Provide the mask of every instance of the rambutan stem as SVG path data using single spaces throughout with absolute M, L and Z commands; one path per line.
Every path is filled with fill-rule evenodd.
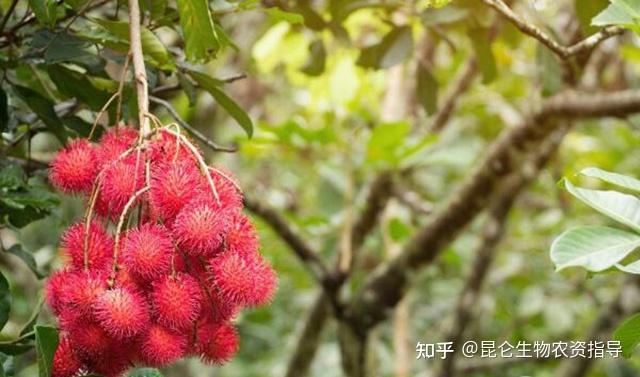
M 140 133 L 145 137 L 149 134 L 151 130 L 147 115 L 149 110 L 148 85 L 141 39 L 141 35 L 140 26 L 141 22 L 140 11 L 138 0 L 129 0 L 129 22 L 130 46 L 134 71 L 134 77 L 136 84 Z
M 120 216 L 116 229 L 114 245 L 111 282 L 115 281 L 115 277 L 117 272 L 117 262 L 120 237 L 121 237 L 122 229 L 126 215 L 133 204 L 140 196 L 150 189 L 150 186 L 146 186 L 136 192 L 130 197 L 123 210 Z
M 209 168 L 196 148 L 187 138 L 180 134 L 167 128 L 166 131 L 172 134 L 184 142 L 187 147 L 196 159 L 199 165 L 201 171 L 205 176 L 207 180 L 212 191 L 214 197 L 218 205 L 220 204 L 220 199 L 213 180 L 210 175 L 208 170 Z

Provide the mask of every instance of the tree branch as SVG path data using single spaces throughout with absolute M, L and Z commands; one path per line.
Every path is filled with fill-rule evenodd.
M 477 65 L 476 58 L 472 56 L 465 64 L 456 75 L 448 89 L 442 102 L 429 127 L 429 131 L 436 133 L 441 131 L 448 122 L 456 107 L 462 94 L 467 91 L 477 72 Z
M 447 244 L 453 240 L 488 204 L 488 198 L 498 191 L 508 175 L 520 167 L 524 157 L 534 151 L 557 127 L 554 117 L 567 117 L 582 118 L 602 116 L 620 116 L 640 111 L 640 91 L 622 91 L 618 92 L 590 94 L 586 93 L 566 92 L 558 94 L 545 101 L 538 111 L 527 118 L 522 125 L 504 131 L 493 145 L 485 158 L 433 217 L 432 221 L 410 239 L 399 256 L 379 267 L 367 280 L 348 308 L 346 314 L 358 331 L 364 332 L 388 316 L 389 312 L 403 296 L 408 285 L 409 276 L 422 266 L 433 261 Z
M 569 127 L 561 127 L 550 139 L 546 141 L 522 169 L 514 173 L 504 186 L 494 197 L 488 209 L 488 217 L 482 233 L 482 239 L 475 253 L 475 257 L 470 273 L 458 298 L 453 323 L 445 339 L 451 341 L 454 345 L 462 343 L 464 333 L 472 318 L 472 312 L 480 293 L 483 284 L 495 255 L 495 250 L 504 233 L 507 216 L 513 206 L 516 199 L 546 164 L 557 149 L 566 133 Z M 456 372 L 456 352 L 444 360 L 439 376 L 444 377 L 454 376 Z
M 245 195 L 244 199 L 244 203 L 247 209 L 264 220 L 283 240 L 310 271 L 316 280 L 326 287 L 329 283 L 329 274 L 328 269 L 320 257 L 304 239 L 301 235 L 298 234 L 278 212 L 259 201 Z
M 494 9 L 506 18 L 523 33 L 536 39 L 562 59 L 567 59 L 582 52 L 586 52 L 596 47 L 598 44 L 612 36 L 621 35 L 625 30 L 614 26 L 608 26 L 596 33 L 570 46 L 564 46 L 555 41 L 554 39 L 537 27 L 529 23 L 516 13 L 501 0 L 481 0 L 486 4 Z
M 130 46 L 134 71 L 134 77 L 136 84 L 136 88 L 138 108 L 139 123 L 140 131 L 143 136 L 148 134 L 151 130 L 149 120 L 147 116 L 149 112 L 149 99 L 147 78 L 141 39 L 140 25 L 141 21 L 139 5 L 138 0 L 129 0 L 129 26 Z

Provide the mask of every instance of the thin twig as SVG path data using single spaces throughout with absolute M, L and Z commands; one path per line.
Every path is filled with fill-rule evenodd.
M 222 146 L 213 142 L 194 127 L 189 124 L 183 120 L 175 109 L 169 102 L 162 99 L 154 96 L 150 96 L 149 99 L 151 103 L 157 104 L 165 108 L 178 124 L 189 131 L 193 136 L 202 142 L 208 147 L 214 151 L 219 152 L 227 152 L 232 153 L 237 151 L 237 147 L 233 146 L 229 147 Z
M 1 34 L 4 30 L 8 21 L 16 6 L 17 6 L 18 0 L 13 0 L 6 12 L 0 23 L 0 32 Z
M 494 9 L 506 18 L 523 33 L 532 37 L 537 40 L 562 59 L 567 59 L 577 54 L 591 50 L 603 41 L 612 36 L 623 34 L 624 29 L 613 26 L 608 26 L 596 33 L 570 46 L 564 46 L 559 43 L 553 38 L 536 26 L 529 23 L 516 13 L 507 5 L 501 0 L 481 0 L 486 4 Z

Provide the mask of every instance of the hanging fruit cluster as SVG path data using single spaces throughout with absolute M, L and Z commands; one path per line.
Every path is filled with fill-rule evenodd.
M 229 360 L 238 349 L 238 337 L 231 321 L 241 308 L 265 304 L 271 299 L 276 285 L 275 272 L 258 252 L 259 245 L 254 227 L 242 212 L 242 196 L 234 181 L 227 173 L 205 165 L 198 149 L 176 130 L 165 127 L 157 129 L 143 139 L 135 129 L 122 127 L 110 129 L 96 145 L 84 139 L 75 140 L 57 154 L 50 167 L 50 182 L 62 192 L 86 197 L 86 217 L 62 235 L 61 247 L 66 267 L 54 273 L 46 283 L 46 301 L 57 317 L 61 331 L 60 343 L 54 358 L 53 377 L 69 377 L 84 373 L 96 373 L 106 376 L 119 376 L 132 365 L 164 366 L 184 357 L 197 356 L 207 363 L 219 364 Z

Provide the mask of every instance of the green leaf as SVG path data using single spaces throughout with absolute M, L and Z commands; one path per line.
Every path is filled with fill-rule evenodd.
M 61 65 L 50 65 L 47 69 L 49 76 L 60 92 L 66 97 L 77 98 L 80 102 L 88 105 L 93 111 L 99 111 L 109 99 L 111 95 L 104 91 L 95 88 L 86 75 L 71 70 Z
M 24 187 L 26 180 L 26 176 L 24 171 L 19 165 L 15 164 L 9 164 L 0 168 L 0 187 L 5 189 L 14 190 Z
M 9 120 L 9 116 L 8 99 L 6 92 L 0 87 L 0 133 L 1 133 L 8 129 Z
M 636 179 L 632 177 L 612 172 L 610 172 L 594 167 L 590 167 L 581 171 L 580 174 L 588 177 L 597 178 L 605 182 L 616 185 L 620 187 L 634 191 L 640 192 L 640 180 Z
M 580 0 L 575 0 L 574 4 L 574 8 L 581 27 L 584 35 L 588 35 L 596 32 L 598 28 L 591 25 L 591 22 L 593 18 L 607 7 L 609 3 L 607 0 L 592 0 L 588 1 Z
M 148 11 L 150 15 L 152 20 L 158 20 L 163 18 L 166 12 L 167 6 L 167 0 L 141 0 L 140 2 L 142 11 Z
M 153 368 L 138 368 L 129 374 L 129 377 L 163 377 L 162 373 L 157 369 Z
M 172 70 L 175 66 L 174 60 L 164 45 L 156 35 L 152 31 L 145 27 L 141 27 L 141 41 L 144 54 L 152 60 L 159 68 Z M 92 19 L 93 22 L 99 25 L 113 35 L 118 38 L 119 41 L 124 42 L 128 45 L 129 35 L 129 26 L 128 22 L 116 21 L 110 21 L 102 19 Z
M 59 342 L 58 332 L 55 327 L 36 325 L 34 328 L 35 334 L 37 358 L 39 373 L 39 377 L 50 377 L 51 375 L 53 358 Z
M 628 318 L 621 324 L 618 327 L 613 334 L 613 339 L 619 341 L 621 345 L 622 353 L 625 357 L 629 357 L 638 343 L 640 342 L 640 312 Z
M 491 39 L 489 35 L 490 30 L 485 28 L 472 28 L 467 32 L 471 41 L 482 76 L 482 82 L 486 84 L 494 80 L 497 76 L 497 69 L 495 60 L 491 46 Z
M 309 46 L 309 58 L 305 65 L 301 69 L 302 72 L 308 75 L 313 77 L 321 75 L 325 71 L 327 53 L 324 44 L 321 39 L 315 39 Z
M 57 18 L 56 8 L 57 4 L 57 0 L 29 0 L 29 6 L 33 11 L 39 23 L 43 25 L 49 26 L 53 26 Z
M 393 28 L 388 34 L 384 36 L 380 43 L 364 48 L 361 53 L 356 63 L 364 68 L 386 69 L 402 62 L 410 56 L 413 50 L 413 38 L 411 28 L 408 26 Z
M 412 233 L 410 227 L 403 222 L 403 221 L 398 218 L 393 218 L 389 223 L 389 233 L 394 242 L 398 242 L 403 241 L 409 238 Z
M 180 22 L 184 36 L 185 42 L 185 50 L 187 59 L 194 62 L 200 62 L 207 61 L 216 55 L 220 47 L 220 43 L 214 28 L 214 23 L 206 0 L 176 0 L 177 5 L 180 17 Z
M 9 284 L 5 276 L 0 271 L 0 331 L 7 322 L 9 318 L 9 314 L 11 309 L 11 295 L 10 291 Z
M 105 64 L 104 60 L 98 56 L 96 47 L 90 42 L 64 32 L 53 33 L 52 31 L 44 29 L 37 32 L 32 39 L 31 44 L 34 49 L 44 51 L 44 59 L 47 64 L 55 64 L 65 62 L 71 62 L 85 68 L 91 74 L 105 76 L 104 68 Z
M 638 21 L 640 18 L 640 0 L 611 0 L 611 4 L 604 10 L 595 17 L 592 21 L 592 25 L 597 26 L 616 25 L 630 29 L 637 33 L 640 33 L 640 25 Z
M 387 123 L 379 125 L 374 128 L 370 137 L 367 143 L 367 150 L 366 154 L 368 162 L 386 162 L 392 164 L 399 162 L 399 156 L 402 144 L 403 145 L 410 130 L 410 125 L 405 122 L 399 122 L 395 123 Z
M 38 117 L 46 126 L 58 139 L 61 143 L 65 144 L 68 135 L 62 122 L 57 115 L 54 109 L 54 103 L 37 92 L 29 88 L 17 85 L 12 86 L 16 93 Z
M 197 99 L 197 94 L 196 89 L 193 83 L 181 72 L 177 72 L 177 76 L 178 80 L 180 86 L 187 96 L 189 102 L 189 106 L 191 107 L 195 106 Z
M 551 245 L 551 258 L 558 271 L 568 267 L 579 266 L 591 271 L 601 271 L 611 267 L 623 259 L 633 251 L 640 246 L 640 235 L 605 226 L 585 226 L 571 229 L 561 234 Z
M 0 352 L 9 355 L 18 355 L 26 353 L 34 348 L 34 344 L 30 343 L 3 342 L 0 342 Z
M 38 296 L 38 299 L 35 306 L 29 319 L 20 332 L 20 338 L 23 342 L 26 339 L 33 339 L 35 336 L 34 331 L 34 327 L 37 320 L 42 310 L 44 303 L 44 296 L 41 292 Z
M 298 13 L 288 12 L 276 7 L 272 7 L 268 8 L 265 8 L 265 11 L 274 22 L 286 21 L 292 24 L 302 24 L 304 21 L 304 17 Z
M 5 251 L 16 256 L 21 259 L 38 278 L 41 279 L 45 276 L 38 270 L 35 259 L 31 253 L 24 250 L 21 244 L 15 244 Z
M 640 233 L 640 200 L 633 196 L 615 191 L 604 191 L 580 188 L 573 185 L 569 180 L 565 179 L 564 182 L 565 187 L 571 194 L 599 212 L 625 225 Z
M 418 64 L 416 92 L 416 96 L 426 113 L 431 114 L 435 113 L 437 107 L 438 87 L 438 83 L 435 77 L 430 70 L 422 64 Z
M 616 268 L 617 268 L 621 271 L 632 274 L 636 274 L 636 275 L 640 274 L 640 260 L 631 263 L 627 265 L 616 264 Z
M 75 10 L 79 10 L 90 0 L 65 0 L 63 1 Z
M 201 87 L 213 96 L 217 103 L 227 111 L 238 123 L 245 131 L 251 139 L 253 132 L 253 122 L 246 112 L 232 99 L 225 94 L 219 87 L 219 80 L 214 79 L 203 73 L 195 71 L 188 71 L 189 74 L 198 84 Z

